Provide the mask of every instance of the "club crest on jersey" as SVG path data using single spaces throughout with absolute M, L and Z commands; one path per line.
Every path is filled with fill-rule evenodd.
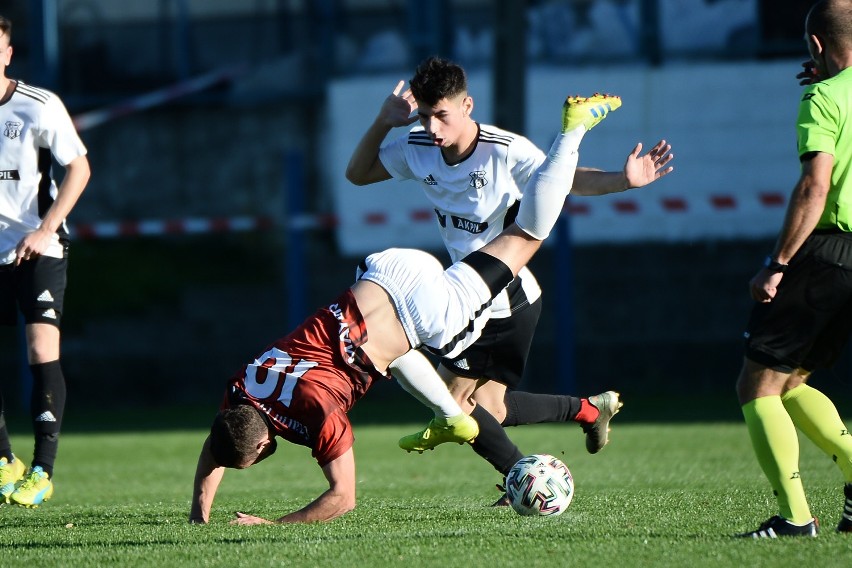
M 6 121 L 3 133 L 3 135 L 10 139 L 15 139 L 20 136 L 23 123 L 14 121 Z
M 468 173 L 471 179 L 469 184 L 471 188 L 480 189 L 484 187 L 488 182 L 485 178 L 486 172 L 482 171 L 476 171 Z

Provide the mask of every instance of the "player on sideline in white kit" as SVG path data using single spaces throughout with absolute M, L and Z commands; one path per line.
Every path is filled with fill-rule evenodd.
M 85 149 L 64 106 L 56 94 L 6 77 L 6 68 L 12 61 L 11 22 L 0 15 L 0 184 L 0 325 L 16 325 L 19 309 L 24 317 L 28 360 L 33 379 L 31 414 L 35 439 L 33 459 L 29 469 L 13 454 L 3 411 L 3 398 L 0 394 L 0 500 L 35 508 L 53 495 L 53 473 L 66 397 L 66 386 L 60 363 L 60 327 L 65 289 L 69 238 L 65 220 L 89 181 L 90 171 Z M 65 174 L 58 188 L 51 173 L 52 158 L 65 168 Z
M 274 521 L 238 512 L 234 524 L 257 524 L 305 522 L 333 519 L 355 508 L 355 461 L 352 447 L 354 438 L 347 412 L 375 381 L 389 379 L 392 362 L 414 349 L 426 348 L 439 353 L 459 353 L 476 340 L 489 317 L 492 299 L 508 285 L 539 248 L 557 220 L 574 175 L 580 143 L 586 132 L 621 104 L 619 97 L 598 95 L 587 99 L 569 98 L 563 108 L 563 126 L 542 168 L 535 175 L 515 221 L 492 241 L 445 270 L 432 255 L 412 249 L 392 249 L 367 257 L 358 281 L 327 307 L 319 310 L 288 335 L 276 341 L 229 382 L 225 398 L 198 459 L 189 522 L 208 523 L 212 504 L 226 467 L 246 468 L 269 456 L 276 448 L 275 436 L 309 447 L 328 480 L 329 488 L 309 504 Z M 464 442 L 476 436 L 476 422 L 459 410 L 446 441 Z M 441 380 L 434 376 L 445 397 L 452 399 Z M 424 397 L 440 390 L 431 388 L 419 394 Z

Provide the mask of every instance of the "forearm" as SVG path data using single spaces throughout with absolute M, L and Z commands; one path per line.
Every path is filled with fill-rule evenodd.
M 304 523 L 322 521 L 328 521 L 338 517 L 354 509 L 355 503 L 354 495 L 348 495 L 343 493 L 339 493 L 329 489 L 321 495 L 314 501 L 303 508 L 283 516 L 275 521 L 278 523 Z
M 42 219 L 41 229 L 49 233 L 55 233 L 65 218 L 69 215 L 85 188 L 90 178 L 90 169 L 86 156 L 80 156 L 66 166 L 66 172 L 57 192 L 57 197 Z
M 793 194 L 786 214 L 784 223 L 772 256 L 777 261 L 783 264 L 787 264 L 815 228 L 822 214 L 825 204 L 825 195 L 821 192 L 815 192 L 805 187 L 797 187 Z
M 209 522 L 211 510 L 215 495 L 223 477 L 225 468 L 216 466 L 209 452 L 209 439 L 204 445 L 197 466 L 194 482 L 193 492 L 189 522 L 205 523 Z
M 796 253 L 807 238 L 814 231 L 825 208 L 830 185 L 830 180 L 833 164 L 833 157 L 827 154 L 819 153 L 814 157 L 803 162 L 802 174 L 792 193 L 783 224 L 773 255 L 774 259 L 783 264 L 787 264 Z
M 587 168 L 577 168 L 571 192 L 576 195 L 585 196 L 596 196 L 625 191 L 630 188 L 626 176 L 621 172 L 609 172 Z
M 347 180 L 357 185 L 364 185 L 378 181 L 373 174 L 374 166 L 379 159 L 379 151 L 382 143 L 392 127 L 377 119 L 370 127 L 359 142 L 354 151 L 347 166 L 346 175 Z

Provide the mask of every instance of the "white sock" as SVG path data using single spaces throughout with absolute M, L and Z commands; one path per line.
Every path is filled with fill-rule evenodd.
M 462 414 L 462 410 L 450 393 L 447 387 L 429 360 L 420 351 L 412 350 L 390 363 L 389 368 L 403 389 L 434 412 L 436 418 L 449 418 Z
M 584 126 L 580 126 L 570 131 L 557 135 L 543 164 L 533 175 L 529 181 L 520 204 L 516 222 L 524 231 L 536 239 L 543 240 L 548 236 L 558 220 L 566 198 L 570 192 L 579 156 L 578 151 L 579 145 L 586 131 Z

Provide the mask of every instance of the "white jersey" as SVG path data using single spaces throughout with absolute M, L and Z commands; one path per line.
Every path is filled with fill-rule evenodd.
M 51 174 L 51 155 L 62 167 L 87 152 L 75 129 L 68 113 L 60 99 L 51 92 L 18 81 L 10 98 L 0 105 L 0 183 L 0 264 L 9 264 L 15 260 L 15 248 L 22 238 L 40 227 L 42 218 L 57 196 L 57 186 Z M 67 228 L 64 221 L 44 255 L 59 258 L 63 257 L 63 248 L 59 238 L 67 239 Z
M 513 222 L 518 203 L 531 176 L 544 161 L 546 155 L 525 137 L 488 125 L 478 124 L 476 147 L 470 155 L 460 162 L 453 164 L 446 163 L 439 148 L 433 144 L 423 127 L 415 127 L 407 134 L 380 148 L 379 157 L 386 170 L 396 179 L 417 181 L 434 207 L 443 241 L 454 263 L 492 240 Z M 541 296 L 540 288 L 528 268 L 523 268 L 519 275 L 526 298 L 531 303 Z M 494 318 L 508 317 L 510 313 L 509 295 L 505 292 L 494 300 L 492 307 Z
M 480 337 L 482 329 L 492 315 L 490 307 L 494 295 L 512 279 L 511 271 L 504 265 L 506 279 L 498 283 L 487 283 L 474 267 L 464 262 L 457 262 L 445 270 L 434 256 L 420 250 L 395 248 L 369 255 L 359 268 L 358 278 L 376 283 L 386 291 L 394 304 L 397 314 L 412 348 L 425 347 L 437 355 L 452 358 L 457 356 Z M 490 286 L 496 286 L 493 294 Z

